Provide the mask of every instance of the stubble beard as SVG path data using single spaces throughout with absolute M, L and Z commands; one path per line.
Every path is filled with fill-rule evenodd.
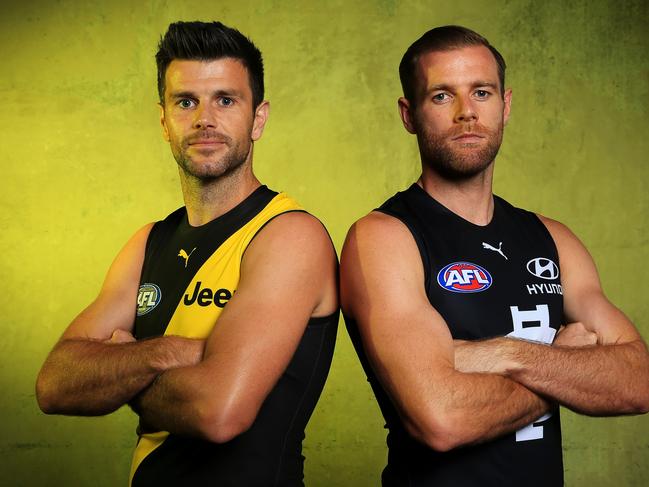
M 173 156 L 181 170 L 189 177 L 206 182 L 223 177 L 234 172 L 243 165 L 248 158 L 252 145 L 248 138 L 246 144 L 241 141 L 234 142 L 232 138 L 224 134 L 217 133 L 212 131 L 205 131 L 185 137 L 181 140 L 180 144 L 172 144 L 171 148 Z M 206 139 L 214 139 L 224 144 L 227 149 L 225 153 L 221 155 L 208 156 L 206 161 L 196 162 L 188 152 L 192 142 L 197 138 Z
M 460 181 L 470 179 L 486 170 L 492 164 L 501 146 L 503 134 L 503 125 L 502 120 L 497 129 L 491 130 L 479 124 L 473 123 L 458 126 L 441 133 L 434 133 L 426 127 L 418 127 L 417 136 L 422 163 L 444 178 L 453 181 Z M 475 143 L 457 144 L 450 139 L 466 132 L 474 133 L 485 138 L 486 142 L 481 144 Z M 450 145 L 455 143 L 456 147 Z

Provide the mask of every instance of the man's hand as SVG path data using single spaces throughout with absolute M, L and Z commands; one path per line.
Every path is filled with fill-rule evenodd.
M 515 365 L 506 359 L 512 354 L 509 340 L 517 340 L 513 338 L 498 337 L 493 339 L 472 341 L 460 340 L 454 340 L 455 358 L 455 370 L 466 373 L 495 373 L 504 375 Z M 597 345 L 597 334 L 587 330 L 581 322 L 574 322 L 562 327 L 558 333 L 553 343 L 554 346 L 575 348 Z
M 587 330 L 582 322 L 575 322 L 564 326 L 560 329 L 553 343 L 554 346 L 567 347 L 579 347 L 592 346 L 597 344 L 597 334 L 591 331 Z
M 121 329 L 116 329 L 111 335 L 110 339 L 106 340 L 105 343 L 110 343 L 117 344 L 135 342 L 136 340 L 133 335 L 129 332 Z
M 485 364 L 471 347 L 481 347 L 481 343 L 455 343 L 459 349 L 455 349 L 448 325 L 429 301 L 423 285 L 424 274 L 420 253 L 409 229 L 394 217 L 378 213 L 372 213 L 350 228 L 341 256 L 341 299 L 345 315 L 354 319 L 363 347 L 379 381 L 392 400 L 406 429 L 411 436 L 437 451 L 446 451 L 462 445 L 479 443 L 522 428 L 544 415 L 550 407 L 545 400 L 518 383 L 494 373 L 484 374 L 465 373 Z
M 337 309 L 337 280 L 335 251 L 322 224 L 309 214 L 298 212 L 289 212 L 271 220 L 249 245 L 241 262 L 241 273 L 236 294 L 231 298 L 208 336 L 202 361 L 196 365 L 165 371 L 130 404 L 139 412 L 142 423 L 152 430 L 202 438 L 215 443 L 225 443 L 250 428 L 265 400 L 286 369 L 298 346 L 311 316 L 328 316 Z
M 110 268 L 99 295 L 68 327 L 43 364 L 36 383 L 36 395 L 39 405 L 44 412 L 51 414 L 101 415 L 116 410 L 147 386 L 164 370 L 197 364 L 202 358 L 205 341 L 172 336 L 160 337 L 136 342 L 131 332 L 135 316 L 135 305 L 145 247 L 151 225 L 147 225 L 135 234 L 118 255 Z

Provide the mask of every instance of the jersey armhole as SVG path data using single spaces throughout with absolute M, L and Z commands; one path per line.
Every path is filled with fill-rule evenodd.
M 293 210 L 288 210 L 277 214 L 272 216 L 266 221 L 256 230 L 254 234 L 249 240 L 246 245 L 241 254 L 241 258 L 240 262 L 242 262 L 246 252 L 248 248 L 251 243 L 259 233 L 266 225 L 279 216 L 289 213 L 296 212 L 309 213 L 302 209 L 291 209 Z
M 375 210 L 397 219 L 407 227 L 411 234 L 418 248 L 424 272 L 424 284 L 426 293 L 428 296 L 428 289 L 430 288 L 431 276 L 431 265 L 428 250 L 423 239 L 419 233 L 415 225 L 406 218 L 404 218 L 396 212 L 391 211 L 383 208 L 379 208 Z
M 533 212 L 529 212 L 530 214 L 540 226 L 542 231 L 547 238 L 549 242 L 551 242 L 553 246 L 556 259 L 556 264 L 560 269 L 560 258 L 558 249 L 555 241 L 551 233 L 545 224 L 541 219 L 537 213 Z

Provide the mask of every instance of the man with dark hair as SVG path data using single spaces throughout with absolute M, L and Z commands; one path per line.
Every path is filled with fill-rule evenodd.
M 645 413 L 649 408 L 649 357 L 646 346 L 631 322 L 603 294 L 592 258 L 576 237 L 561 223 L 514 207 L 492 193 L 494 161 L 510 111 L 512 92 L 504 89 L 505 63 L 500 54 L 481 36 L 463 27 L 451 26 L 432 29 L 408 49 L 399 67 L 405 95 L 397 102 L 405 130 L 417 136 L 423 171 L 418 181 L 351 226 L 341 257 L 341 302 L 349 331 L 388 426 L 389 457 L 382 478 L 384 486 L 554 486 L 563 484 L 560 420 L 557 403 L 583 414 L 596 416 Z
M 227 485 L 238 486 L 303 485 L 303 458 L 300 453 L 304 429 L 322 389 L 332 358 L 338 315 L 335 251 L 324 227 L 288 196 L 261 185 L 252 172 L 253 145 L 262 135 L 270 104 L 264 100 L 263 67 L 260 51 L 241 33 L 220 23 L 180 22 L 171 25 L 160 43 L 157 58 L 162 130 L 177 162 L 185 205 L 162 221 L 144 227 L 133 236 L 113 262 L 98 298 L 70 324 L 42 367 L 37 382 L 37 399 L 45 413 L 88 415 L 108 414 L 128 402 L 140 416 L 139 437 L 131 469 L 131 485 Z

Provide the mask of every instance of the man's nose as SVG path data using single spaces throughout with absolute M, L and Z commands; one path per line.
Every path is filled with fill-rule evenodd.
M 472 100 L 468 97 L 460 96 L 456 98 L 457 102 L 457 107 L 455 117 L 455 122 L 465 122 L 474 121 L 478 119 L 478 115 Z
M 217 121 L 216 108 L 209 106 L 209 104 L 200 104 L 195 113 L 194 129 L 198 129 L 202 130 L 210 128 L 215 128 L 217 125 Z

